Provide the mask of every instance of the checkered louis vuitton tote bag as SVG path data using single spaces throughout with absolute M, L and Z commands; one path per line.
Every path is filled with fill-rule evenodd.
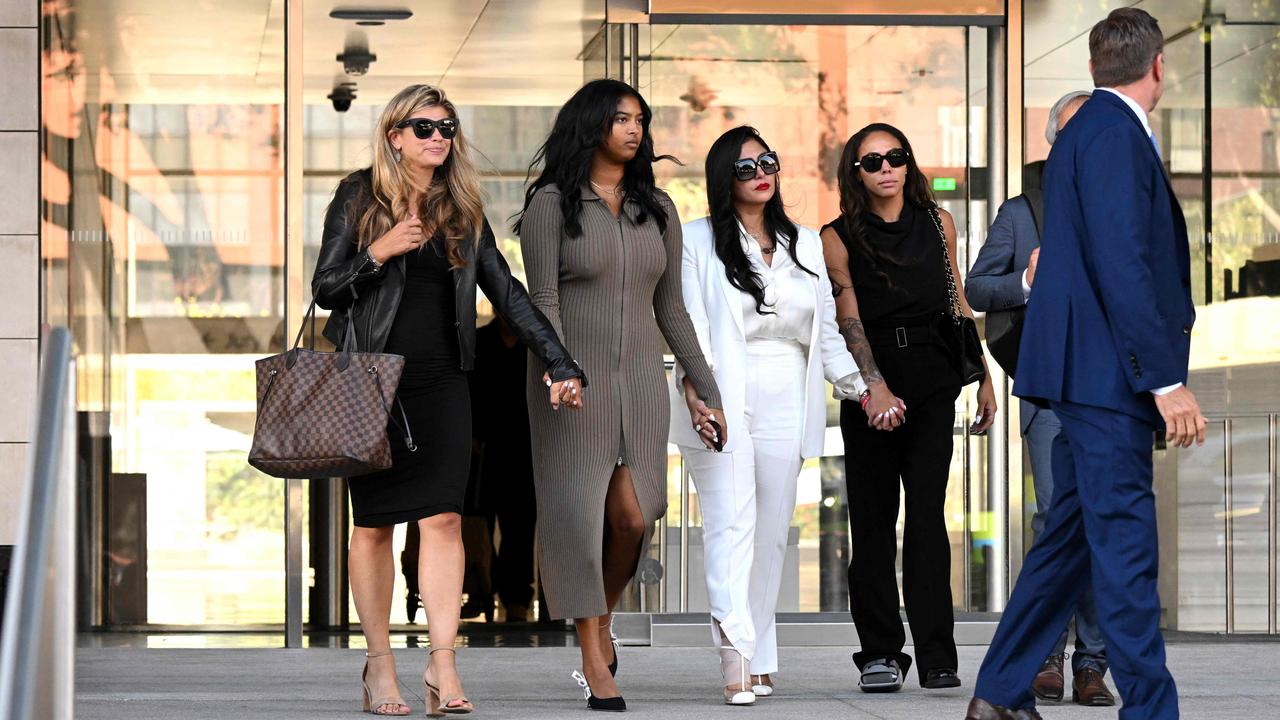
M 314 321 L 315 305 L 312 301 L 291 350 L 256 361 L 257 415 L 249 463 L 266 474 L 282 478 L 319 479 L 355 476 L 390 467 L 392 458 L 386 430 L 389 417 L 404 434 L 408 449 L 416 450 L 402 407 L 400 424 L 391 414 L 391 406 L 406 361 L 401 355 L 358 352 L 354 327 L 350 312 L 343 347 L 332 354 L 299 347 L 306 326 Z

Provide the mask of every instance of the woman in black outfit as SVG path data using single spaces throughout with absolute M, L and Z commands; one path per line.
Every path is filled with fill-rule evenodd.
M 358 350 L 402 354 L 407 362 L 396 394 L 418 447 L 411 449 L 400 432 L 390 429 L 393 463 L 389 469 L 349 479 L 355 526 L 349 549 L 350 583 L 368 650 L 362 685 L 365 711 L 383 715 L 405 715 L 410 711 L 399 693 L 388 630 L 394 572 L 391 543 L 394 524 L 417 521 L 421 536 L 419 574 L 433 650 L 423 677 L 429 713 L 469 713 L 474 708 L 463 694 L 452 653 L 459 617 L 463 571 L 460 516 L 469 468 L 472 423 L 466 371 L 473 367 L 475 340 L 475 296 L 477 283 L 529 347 L 546 363 L 551 405 L 579 408 L 585 379 L 543 315 L 531 303 L 522 285 L 512 278 L 483 213 L 478 176 L 468 156 L 455 109 L 438 88 L 416 84 L 401 91 L 386 106 L 374 132 L 374 164 L 343 179 L 326 213 L 323 240 L 312 285 L 317 304 L 333 311 L 324 336 L 341 346 L 349 314 L 353 317 Z
M 860 687 L 867 692 L 897 691 L 913 659 L 902 652 L 906 638 L 900 617 L 895 568 L 899 482 L 905 490 L 906 519 L 903 544 L 903 595 L 918 659 L 918 672 L 923 688 L 958 687 L 948 540 L 943 510 L 953 445 L 954 406 L 963 382 L 940 333 L 951 318 L 947 271 L 961 285 L 955 254 L 956 230 L 950 214 L 936 206 L 905 135 L 893 126 L 877 123 L 860 130 L 846 144 L 838 170 L 842 214 L 820 233 L 836 302 L 838 325 L 871 391 L 864 405 L 851 401 L 841 402 L 841 427 L 846 449 L 846 477 L 852 541 L 849 587 L 851 611 L 862 646 L 853 658 L 861 672 Z M 983 432 L 992 424 L 997 407 L 989 377 L 978 389 L 979 412 L 971 431 Z M 960 294 L 963 313 L 973 314 Z

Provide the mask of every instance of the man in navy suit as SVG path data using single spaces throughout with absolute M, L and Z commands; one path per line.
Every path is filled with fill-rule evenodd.
M 1158 557 L 1151 448 L 1153 433 L 1163 425 L 1168 443 L 1179 448 L 1203 442 L 1205 420 L 1186 385 L 1191 328 L 1194 318 L 1186 226 L 1146 117 L 1161 97 L 1164 75 L 1163 36 L 1155 20 L 1143 10 L 1122 7 L 1097 24 L 1089 34 L 1090 68 L 1097 90 L 1056 139 L 1044 172 L 1045 216 L 1039 266 L 1022 336 L 1015 395 L 1049 405 L 1063 425 L 1053 448 L 1054 496 L 1044 532 L 1031 550 L 980 671 L 966 720 L 1030 720 L 1040 718 L 1029 686 L 1090 580 L 1125 720 L 1167 720 L 1178 717 L 1177 689 L 1166 667 L 1157 590 Z
M 1023 194 L 1003 202 L 965 282 L 965 292 L 971 307 L 988 313 L 1025 307 L 1035 279 L 1040 243 L 1040 226 L 1044 216 L 1042 185 L 1043 161 L 1025 167 Z M 1088 706 L 1110 707 L 1116 703 L 1104 679 L 1108 668 L 1105 645 L 1098 622 L 1092 592 L 1085 592 L 1075 615 L 1075 646 L 1071 655 L 1073 703 Z M 1032 525 L 1033 544 L 1043 532 L 1054 488 L 1051 466 L 1052 446 L 1062 427 L 1054 412 L 1024 399 L 1020 403 L 1020 429 L 1029 456 L 1035 491 Z M 1065 627 L 1032 683 L 1032 693 L 1041 701 L 1061 701 L 1065 693 L 1065 648 L 1069 630 Z M 1056 102 L 1050 111 L 1044 134 L 1050 145 L 1091 94 L 1087 91 L 1071 91 Z M 1082 544 L 1074 551 L 1087 554 L 1087 544 Z

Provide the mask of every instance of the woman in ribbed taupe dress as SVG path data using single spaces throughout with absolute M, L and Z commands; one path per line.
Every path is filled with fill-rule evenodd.
M 611 612 L 636 569 L 655 522 L 666 510 L 666 450 L 670 412 L 662 355 L 664 336 L 697 393 L 690 405 L 690 420 L 711 447 L 725 436 L 719 393 L 681 298 L 681 224 L 670 198 L 655 187 L 649 107 L 632 87 L 616 80 L 596 80 L 581 88 L 558 113 L 551 134 L 533 162 L 543 170 L 527 191 L 524 209 L 514 228 L 520 236 L 530 294 L 592 381 L 583 412 L 547 412 L 541 360 L 530 356 L 528 396 L 537 498 L 541 577 L 552 617 L 574 619 L 582 650 L 584 678 L 580 680 L 592 709 L 626 709 L 612 676 L 617 671 L 617 651 L 610 641 Z

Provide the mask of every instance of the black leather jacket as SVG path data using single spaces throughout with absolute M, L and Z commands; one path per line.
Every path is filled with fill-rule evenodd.
M 372 259 L 358 247 L 357 226 L 360 215 L 371 199 L 371 171 L 366 169 L 350 174 L 339 185 L 325 215 L 322 243 L 311 288 L 318 306 L 332 311 L 322 334 L 337 346 L 343 346 L 348 313 L 353 313 L 358 351 L 383 352 L 405 287 L 405 257 L 394 257 L 375 271 Z M 553 381 L 578 377 L 585 388 L 585 374 L 569 354 L 544 315 L 532 303 L 523 285 L 511 275 L 508 265 L 496 246 L 494 235 L 486 219 L 479 242 L 464 246 L 466 265 L 453 271 L 455 294 L 455 318 L 462 370 L 471 370 L 474 364 L 476 321 L 475 303 L 477 283 L 524 343 L 544 362 Z

